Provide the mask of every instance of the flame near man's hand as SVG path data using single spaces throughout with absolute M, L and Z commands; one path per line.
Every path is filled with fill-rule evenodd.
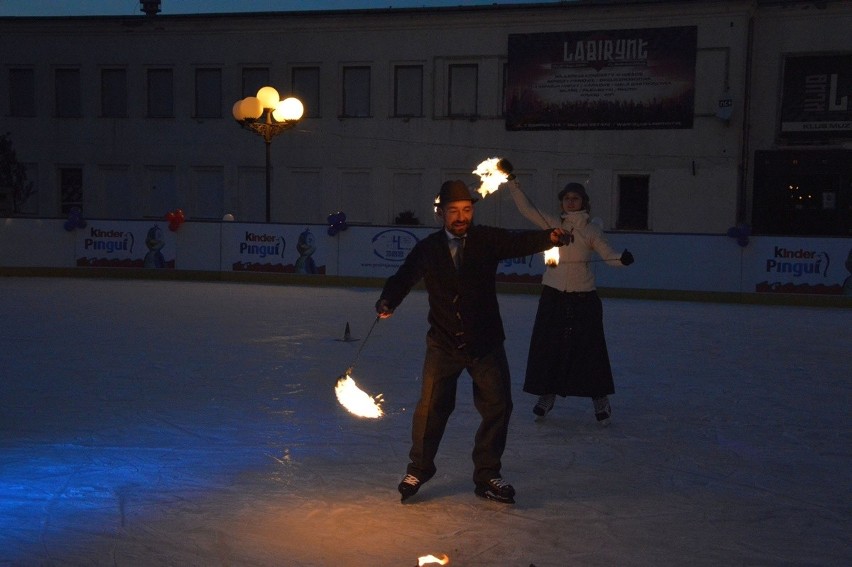
M 383 411 L 380 404 L 383 402 L 382 393 L 374 397 L 369 395 L 360 389 L 353 379 L 347 374 L 339 378 L 335 387 L 335 393 L 340 404 L 348 411 L 356 416 L 368 418 L 379 418 L 383 416 Z

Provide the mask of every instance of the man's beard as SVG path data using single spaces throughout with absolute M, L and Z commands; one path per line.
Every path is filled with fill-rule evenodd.
M 467 222 L 463 223 L 454 224 L 450 225 L 447 229 L 452 235 L 460 237 L 465 235 L 471 224 Z

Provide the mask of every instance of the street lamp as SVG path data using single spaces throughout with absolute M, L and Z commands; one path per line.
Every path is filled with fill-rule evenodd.
M 242 127 L 259 135 L 264 139 L 266 151 L 266 223 L 271 222 L 271 156 L 270 149 L 272 139 L 284 131 L 294 127 L 303 116 L 304 108 L 302 102 L 293 96 L 280 101 L 279 93 L 274 87 L 264 86 L 258 91 L 256 96 L 252 96 L 239 100 L 233 105 L 232 112 L 235 119 Z

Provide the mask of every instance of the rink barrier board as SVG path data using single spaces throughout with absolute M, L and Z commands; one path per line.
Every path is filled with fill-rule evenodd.
M 376 287 L 397 270 L 415 242 L 434 231 L 435 227 L 383 226 L 352 226 L 331 235 L 326 225 L 301 225 L 187 221 L 176 230 L 170 230 L 167 222 L 158 220 L 89 220 L 85 228 L 67 229 L 62 219 L 0 218 L 0 275 L 142 278 Z M 638 261 L 627 268 L 614 268 L 601 262 L 592 263 L 601 296 L 711 301 L 821 305 L 849 305 L 850 299 L 840 294 L 844 284 L 852 276 L 845 265 L 852 250 L 852 238 L 752 236 L 745 247 L 726 235 L 619 232 L 606 233 L 614 250 L 630 249 Z M 538 293 L 541 274 L 546 270 L 540 254 L 504 261 L 498 268 L 499 287 L 504 292 Z

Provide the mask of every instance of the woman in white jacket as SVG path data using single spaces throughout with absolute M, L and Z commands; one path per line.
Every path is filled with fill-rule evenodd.
M 578 183 L 568 183 L 558 196 L 562 211 L 559 216 L 541 213 L 527 198 L 516 179 L 509 182 L 510 192 L 520 213 L 541 228 L 561 227 L 568 235 L 566 245 L 560 246 L 558 265 L 546 267 L 542 280 L 543 286 L 530 343 L 523 391 L 540 396 L 532 411 L 542 418 L 553 408 L 556 396 L 592 397 L 596 419 L 604 425 L 609 423 L 611 408 L 608 396 L 614 393 L 614 385 L 603 327 L 602 305 L 596 291 L 594 274 L 589 266 L 594 252 L 608 265 L 620 267 L 634 262 L 630 252 L 617 253 L 609 245 L 602 230 L 589 221 L 589 199 L 584 187 Z

